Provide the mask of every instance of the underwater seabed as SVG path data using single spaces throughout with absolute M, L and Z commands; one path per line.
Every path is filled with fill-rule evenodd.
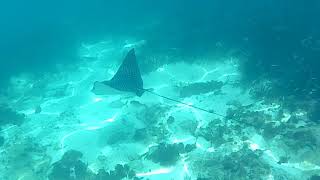
M 5 138 L 1 150 L 0 179 L 17 180 L 26 180 L 49 179 L 53 180 L 76 179 L 147 179 L 154 180 L 173 179 L 178 180 L 213 179 L 307 179 L 312 175 L 320 173 L 320 148 L 319 127 L 305 128 L 300 127 L 310 127 L 304 111 L 290 113 L 279 104 L 261 101 L 252 98 L 250 89 L 244 90 L 240 85 L 239 59 L 227 55 L 218 59 L 211 57 L 191 61 L 178 57 L 169 57 L 165 55 L 155 55 L 151 61 L 160 65 L 151 72 L 143 75 L 144 88 L 153 88 L 154 92 L 204 108 L 226 116 L 225 118 L 169 101 L 146 92 L 142 97 L 136 97 L 119 95 L 111 97 L 94 95 L 91 91 L 93 82 L 109 79 L 114 74 L 126 50 L 132 47 L 143 45 L 145 41 L 114 43 L 110 40 L 94 44 L 84 44 L 80 49 L 81 62 L 75 67 L 61 67 L 60 73 L 48 74 L 41 79 L 25 74 L 12 78 L 7 95 L 0 98 L 19 113 L 25 113 L 25 118 L 21 125 L 4 124 L 0 135 Z M 175 63 L 161 64 L 162 60 L 170 58 Z

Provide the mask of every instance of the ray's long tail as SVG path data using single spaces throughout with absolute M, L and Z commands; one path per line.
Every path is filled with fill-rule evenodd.
M 203 108 L 188 104 L 178 100 L 173 99 L 169 97 L 164 96 L 156 93 L 151 90 L 147 89 L 144 89 L 144 91 L 145 91 L 152 94 L 168 100 L 181 104 L 185 105 L 189 107 L 197 109 L 208 113 L 216 115 L 221 117 L 225 117 L 224 115 L 217 113 L 215 113 L 215 112 L 211 110 L 203 109 Z

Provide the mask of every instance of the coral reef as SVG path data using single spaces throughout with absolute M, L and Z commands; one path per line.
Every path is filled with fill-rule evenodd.
M 317 136 L 317 132 L 313 132 L 312 129 L 306 128 L 300 128 L 298 129 L 290 130 L 283 134 L 282 139 L 284 143 L 285 144 L 293 150 L 298 151 L 303 149 L 307 150 L 308 149 L 311 151 L 315 151 L 320 150 L 319 148 L 320 146 L 320 141 L 319 141 Z
M 204 158 L 200 156 L 195 154 L 194 161 L 190 163 L 192 168 L 197 168 L 201 173 L 198 179 L 213 179 L 211 178 L 220 179 L 238 179 L 242 180 L 249 179 L 265 179 L 269 175 L 271 171 L 271 167 L 261 158 L 263 151 L 253 151 L 248 148 L 248 146 L 244 146 L 239 150 L 223 156 L 216 154 L 206 155 L 208 156 Z M 197 158 L 202 158 L 198 160 Z
M 227 104 L 231 107 L 227 109 L 226 118 L 226 119 L 230 119 L 237 122 L 237 123 L 245 125 L 249 127 L 253 127 L 257 129 L 261 128 L 262 125 L 269 119 L 271 119 L 271 116 L 262 112 L 258 112 L 251 109 L 251 108 L 253 105 L 252 104 L 246 105 L 242 105 L 241 103 L 237 102 L 230 102 Z
M 275 93 L 277 93 L 276 92 L 272 86 L 272 82 L 267 80 L 259 80 L 261 81 L 257 81 L 253 83 L 252 84 L 250 90 L 250 94 L 254 97 L 258 99 L 262 99 L 273 98 L 277 97 Z
M 270 174 L 271 170 L 270 166 L 260 158 L 262 154 L 261 150 L 256 152 L 249 150 L 249 148 L 244 146 L 240 151 L 231 154 L 223 159 L 222 162 L 223 170 L 228 173 L 226 173 L 227 177 L 230 177 L 230 179 L 234 179 L 238 177 L 240 177 L 243 179 L 259 179 L 263 177 L 265 177 Z
M 128 179 L 132 179 L 136 180 L 140 179 L 136 177 L 136 173 L 131 169 L 130 169 L 129 165 L 125 164 L 124 165 L 118 164 L 115 167 L 115 169 L 108 172 L 106 170 L 102 169 L 99 170 L 98 173 L 93 180 L 115 180 Z
M 87 165 L 79 159 L 83 158 L 82 157 L 82 153 L 78 151 L 74 150 L 70 150 L 66 152 L 65 152 L 61 159 L 62 160 L 56 161 L 58 162 L 53 163 L 53 167 L 48 177 L 49 179 L 50 180 L 85 180 L 87 175 Z
M 272 117 L 271 115 L 266 113 L 262 111 L 257 111 L 252 109 L 252 105 L 249 105 L 245 106 L 237 103 L 233 103 L 230 108 L 227 109 L 227 113 L 226 118 L 227 119 L 234 121 L 239 124 L 240 127 L 236 129 L 240 129 L 242 127 L 253 127 L 257 132 L 262 134 L 264 138 L 269 139 L 271 139 L 280 134 L 284 133 L 289 126 L 290 128 L 290 124 L 284 124 L 280 122 L 281 116 L 283 116 L 283 112 L 279 111 L 277 116 L 276 117 Z
M 183 150 L 183 143 L 181 147 L 181 144 L 168 144 L 162 143 L 157 146 L 150 149 L 146 157 L 146 158 L 151 160 L 155 163 L 159 163 L 160 165 L 167 166 L 173 165 L 176 163 L 180 156 L 179 155 Z
M 158 163 L 163 166 L 169 166 L 173 165 L 179 160 L 180 156 L 180 154 L 187 153 L 188 153 L 195 149 L 196 147 L 195 145 L 191 145 L 189 144 L 185 145 L 182 143 L 166 144 L 168 143 L 162 143 L 158 145 L 150 148 L 148 152 L 145 155 L 144 153 L 145 158 L 146 158 L 154 162 L 154 163 Z
M 230 133 L 230 130 L 229 130 L 223 126 L 216 122 L 218 121 L 221 122 L 218 120 L 213 120 L 209 122 L 207 126 L 199 129 L 196 135 L 204 138 L 211 143 L 211 145 L 217 146 L 217 147 L 223 144 L 228 141 L 224 138 L 224 135 Z
M 48 176 L 49 180 L 112 180 L 131 179 L 138 180 L 135 171 L 130 168 L 128 164 L 117 164 L 113 170 L 107 171 L 104 169 L 99 169 L 96 174 L 88 169 L 88 165 L 84 163 L 81 159 L 83 155 L 82 153 L 76 150 L 70 150 L 65 152 L 60 160 L 52 164 L 52 169 Z

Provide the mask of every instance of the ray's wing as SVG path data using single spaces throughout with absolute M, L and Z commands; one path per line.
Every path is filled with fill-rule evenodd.
M 121 65 L 116 73 L 112 78 L 111 80 L 105 82 L 105 84 L 109 85 L 109 86 L 118 90 L 123 91 L 133 92 L 140 96 L 144 93 L 143 87 L 143 83 L 138 65 L 136 58 L 134 49 L 131 49 L 127 54 Z

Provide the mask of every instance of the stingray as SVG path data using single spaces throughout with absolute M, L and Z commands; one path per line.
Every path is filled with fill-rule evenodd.
M 109 80 L 98 82 L 100 81 L 95 82 L 93 87 L 92 92 L 97 95 L 108 94 L 118 94 L 123 92 L 132 93 L 140 97 L 146 92 L 150 93 L 168 100 L 194 108 L 209 113 L 224 117 L 223 115 L 214 112 L 210 110 L 208 110 L 192 105 L 158 94 L 152 91 L 152 89 L 145 89 L 143 86 L 143 82 L 138 64 L 136 59 L 135 50 L 131 49 L 127 54 L 119 68 L 113 77 Z

